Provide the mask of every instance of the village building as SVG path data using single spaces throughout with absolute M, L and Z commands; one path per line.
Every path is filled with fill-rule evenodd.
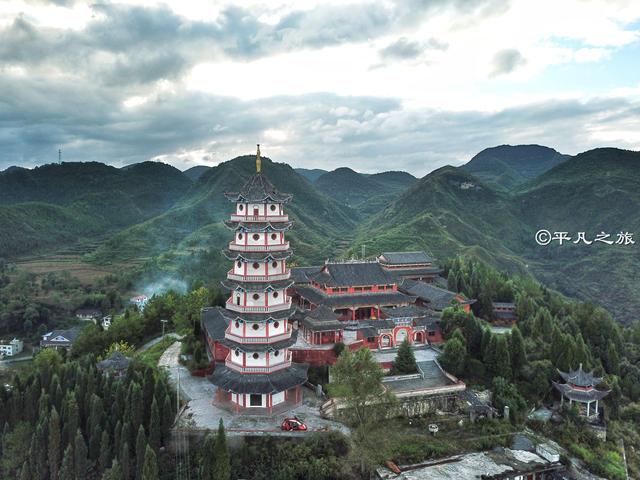
M 101 321 L 101 325 L 103 329 L 104 330 L 108 330 L 110 327 L 112 323 L 112 316 L 110 315 L 106 316 L 104 316 Z
M 141 311 L 143 311 L 149 301 L 149 297 L 145 295 L 139 295 L 133 297 L 129 300 L 130 304 L 134 305 Z
M 444 270 L 434 265 L 434 259 L 423 251 L 412 251 L 410 252 L 384 252 L 376 258 L 379 264 L 385 269 L 401 279 L 417 280 L 429 283 L 433 283 Z
M 382 480 L 459 480 L 463 479 L 494 480 L 549 480 L 563 478 L 562 473 L 566 471 L 565 467 L 559 462 L 559 458 L 550 460 L 538 453 L 525 450 L 518 450 L 501 447 L 497 447 L 492 450 L 484 452 L 473 452 L 425 462 L 421 464 L 401 466 L 390 464 L 377 470 L 377 479 Z
M 129 367 L 131 360 L 119 351 L 116 350 L 107 358 L 97 363 L 97 368 L 105 375 L 118 379 L 125 376 Z
M 493 302 L 493 308 L 492 310 L 493 320 L 492 324 L 500 326 L 513 326 L 517 321 L 516 308 L 516 304 L 512 302 Z
M 11 339 L 13 340 L 0 340 L 0 356 L 5 356 L 9 357 L 17 355 L 23 351 L 24 345 L 23 341 L 16 338 Z
M 80 333 L 81 329 L 80 327 L 74 327 L 74 328 L 63 330 L 55 330 L 44 335 L 39 345 L 44 348 L 53 348 L 58 349 L 62 348 L 67 349 L 71 348 L 74 342 Z
M 262 173 L 259 145 L 256 160 L 256 172 L 239 192 L 225 193 L 226 198 L 235 203 L 235 211 L 225 223 L 235 234 L 224 255 L 233 262 L 223 285 L 231 292 L 224 308 L 207 309 L 204 313 L 202 322 L 211 348 L 212 342 L 214 355 L 226 354 L 223 362 L 217 360 L 211 380 L 217 387 L 215 402 L 236 412 L 269 414 L 288 409 L 302 401 L 300 386 L 307 381 L 307 365 L 293 362 L 289 348 L 297 336 L 288 320 L 295 310 L 287 290 L 294 284 L 286 262 L 292 253 L 284 233 L 293 226 L 283 208 L 293 196 L 278 192 Z
M 75 314 L 77 319 L 84 321 L 90 321 L 97 325 L 98 320 L 103 316 L 102 311 L 94 308 L 82 308 L 77 310 L 76 310 Z
M 577 403 L 580 414 L 590 419 L 598 419 L 600 411 L 599 408 L 599 402 L 610 393 L 610 390 L 597 390 L 596 386 L 602 382 L 602 378 L 593 376 L 593 372 L 585 372 L 580 364 L 578 370 L 567 372 L 558 371 L 565 383 L 561 383 L 553 382 L 553 386 L 561 395 L 561 405 L 567 399 L 571 405 Z

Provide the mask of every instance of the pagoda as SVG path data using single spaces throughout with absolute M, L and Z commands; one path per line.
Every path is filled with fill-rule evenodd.
M 293 363 L 289 348 L 296 341 L 297 331 L 294 332 L 289 319 L 295 309 L 287 292 L 293 283 L 286 261 L 292 254 L 289 243 L 285 238 L 285 232 L 293 226 L 282 207 L 292 199 L 292 195 L 278 192 L 262 172 L 262 162 L 258 145 L 256 159 L 256 172 L 238 192 L 225 193 L 226 198 L 235 203 L 235 211 L 224 224 L 234 232 L 234 237 L 223 254 L 234 263 L 222 285 L 231 292 L 224 309 L 209 311 L 225 328 L 223 342 L 229 351 L 223 364 L 216 364 L 211 380 L 217 387 L 215 402 L 236 412 L 251 413 L 272 413 L 284 411 L 301 402 L 300 386 L 307 380 L 308 365 Z
M 561 405 L 566 397 L 572 405 L 574 401 L 578 403 L 580 413 L 588 418 L 598 417 L 599 413 L 599 401 L 609 394 L 610 391 L 597 390 L 595 387 L 602 382 L 602 378 L 593 376 L 593 372 L 584 372 L 582 366 L 581 362 L 578 370 L 567 372 L 558 371 L 560 375 L 566 383 L 559 383 L 553 382 L 553 387 L 561 393 Z M 592 403 L 595 403 L 594 408 L 590 408 Z

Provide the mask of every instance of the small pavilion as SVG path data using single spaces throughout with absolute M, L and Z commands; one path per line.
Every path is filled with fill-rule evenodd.
M 611 391 L 597 390 L 595 387 L 602 382 L 602 378 L 593 376 L 593 371 L 589 372 L 584 371 L 581 363 L 578 370 L 567 372 L 558 371 L 561 377 L 567 383 L 561 383 L 553 382 L 553 387 L 561 393 L 561 405 L 566 397 L 569 401 L 570 405 L 576 401 L 579 405 L 580 414 L 590 418 L 597 418 L 599 414 L 599 401 L 608 395 Z M 594 407 L 591 406 L 595 403 Z

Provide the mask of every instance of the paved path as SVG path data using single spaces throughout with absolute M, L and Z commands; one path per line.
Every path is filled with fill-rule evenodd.
M 155 338 L 146 343 L 138 349 L 138 352 L 143 352 L 149 349 L 150 348 L 163 340 L 163 336 L 162 335 L 160 336 Z M 165 337 L 174 338 L 178 340 L 182 339 L 184 336 L 172 332 L 166 334 Z
M 216 388 L 207 378 L 191 376 L 187 369 L 178 363 L 180 352 L 181 342 L 175 342 L 164 352 L 157 365 L 168 370 L 170 383 L 176 388 L 179 379 L 181 398 L 188 403 L 183 410 L 178 421 L 181 426 L 187 429 L 198 430 L 215 430 L 221 418 L 229 435 L 247 435 L 305 436 L 309 432 L 282 432 L 279 428 L 281 422 L 285 417 L 294 415 L 304 420 L 308 427 L 310 432 L 338 430 L 348 435 L 350 429 L 341 423 L 319 417 L 319 407 L 320 402 L 310 390 L 303 388 L 303 401 L 301 405 L 286 413 L 269 417 L 236 415 L 213 404 Z

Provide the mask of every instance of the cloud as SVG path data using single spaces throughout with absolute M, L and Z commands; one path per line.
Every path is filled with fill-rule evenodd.
M 430 49 L 443 50 L 447 50 L 447 44 L 439 41 L 433 38 L 428 39 L 426 42 L 416 41 L 412 41 L 404 37 L 402 37 L 379 50 L 379 54 L 382 59 L 397 60 L 402 60 L 415 59 L 421 56 L 425 50 Z
M 506 49 L 498 52 L 493 57 L 491 65 L 491 76 L 497 76 L 510 73 L 516 70 L 520 66 L 524 65 L 526 63 L 526 59 L 522 55 L 517 49 Z

